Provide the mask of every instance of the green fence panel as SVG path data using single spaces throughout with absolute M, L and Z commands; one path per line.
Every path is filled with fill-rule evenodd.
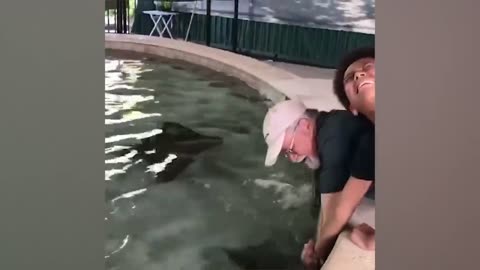
M 279 24 L 245 20 L 238 20 L 237 52 L 261 58 L 269 58 L 275 60 L 317 66 L 327 68 L 334 68 L 343 54 L 352 49 L 364 46 L 374 46 L 376 36 L 369 34 L 343 31 L 283 24 Z M 212 16 L 210 29 L 211 33 L 211 46 L 222 49 L 232 50 L 232 28 L 233 18 Z M 139 34 L 148 34 L 153 26 L 149 17 L 142 13 L 143 10 L 154 9 L 151 0 L 139 0 L 132 32 Z M 188 40 L 197 43 L 206 44 L 206 15 L 195 14 L 191 27 Z M 174 37 L 184 39 L 186 34 L 191 16 L 191 13 L 180 13 L 174 20 Z

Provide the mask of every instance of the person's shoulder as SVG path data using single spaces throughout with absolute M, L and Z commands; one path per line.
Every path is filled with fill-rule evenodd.
M 335 122 L 347 125 L 357 125 L 361 124 L 366 125 L 371 123 L 367 118 L 360 114 L 361 115 L 355 115 L 351 112 L 346 110 L 333 110 L 329 112 L 329 114 L 331 121 L 335 121 Z
M 316 138 L 317 146 L 319 154 L 326 155 L 328 151 L 330 154 L 341 155 L 340 153 L 347 154 L 355 144 L 363 140 L 361 138 L 367 134 L 374 134 L 374 129 L 368 120 L 366 121 L 361 117 L 353 115 L 351 112 L 343 110 L 333 110 L 335 111 L 330 111 L 324 114 L 324 120 L 319 119 L 318 124 Z
M 318 131 L 320 135 L 322 133 L 329 135 L 327 136 L 346 134 L 359 132 L 363 129 L 365 129 L 369 126 L 361 119 L 350 112 L 345 110 L 334 110 L 327 112 L 321 124 L 320 122 Z

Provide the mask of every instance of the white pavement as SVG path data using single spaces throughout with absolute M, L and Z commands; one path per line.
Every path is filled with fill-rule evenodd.
M 293 64 L 281 62 L 269 61 L 264 61 L 267 63 L 275 67 L 280 68 L 287 71 L 292 73 L 302 78 L 309 79 L 317 79 L 332 80 L 334 75 L 334 69 L 327 69 L 308 66 L 302 65 Z
M 270 82 L 270 84 L 290 97 L 297 97 L 303 101 L 307 106 L 321 110 L 344 109 L 333 94 L 332 81 L 334 74 L 334 70 L 330 69 L 324 69 L 315 67 L 278 62 L 270 61 L 263 61 L 270 65 L 288 72 L 297 76 L 295 79 L 277 80 Z

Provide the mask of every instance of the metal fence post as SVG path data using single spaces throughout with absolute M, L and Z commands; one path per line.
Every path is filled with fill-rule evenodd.
M 232 25 L 232 38 L 231 36 L 232 44 L 232 49 L 235 53 L 237 50 L 238 32 L 238 25 L 239 7 L 239 0 L 234 0 L 234 17 Z
M 211 40 L 211 0 L 207 0 L 206 20 L 206 45 L 209 46 L 210 46 Z

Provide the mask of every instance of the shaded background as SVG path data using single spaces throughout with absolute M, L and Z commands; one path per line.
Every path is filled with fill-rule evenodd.
M 342 30 L 363 33 L 374 34 L 375 28 L 375 0 L 239 0 L 239 19 L 273 23 L 277 23 L 338 30 Z M 212 15 L 228 17 L 233 17 L 234 0 L 212 0 Z M 180 11 L 191 12 L 195 3 L 180 2 L 175 4 L 175 8 Z M 196 13 L 206 14 L 207 0 L 199 0 L 197 4 L 197 9 Z
M 374 46 L 375 40 L 375 0 L 239 0 L 238 20 L 234 20 L 234 0 L 211 0 L 211 17 L 207 16 L 207 0 L 183 1 L 174 3 L 173 10 L 179 13 L 174 19 L 173 28 L 174 38 L 181 39 L 258 58 L 284 62 L 315 66 L 326 68 L 334 68 L 340 59 L 346 52 L 359 47 Z M 148 35 L 152 29 L 153 25 L 151 19 L 142 11 L 156 9 L 153 0 L 139 0 L 137 7 L 133 13 L 131 33 L 137 34 Z M 189 31 L 189 23 L 196 4 L 195 14 Z M 153 36 L 159 35 L 154 31 Z

